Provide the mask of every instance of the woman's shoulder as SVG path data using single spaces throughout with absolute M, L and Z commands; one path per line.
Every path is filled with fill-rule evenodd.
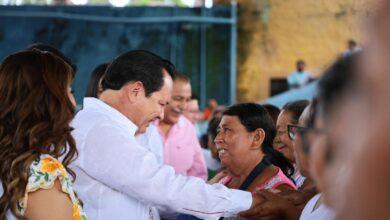
M 25 196 L 19 203 L 19 211 L 23 214 L 27 206 L 28 193 L 34 192 L 40 189 L 50 189 L 54 187 L 55 180 L 59 179 L 61 183 L 61 187 L 65 192 L 69 193 L 69 188 L 71 188 L 70 183 L 69 176 L 66 170 L 62 164 L 58 160 L 53 157 L 49 155 L 43 154 L 33 160 L 33 161 L 29 167 L 28 172 L 28 179 L 26 189 Z
M 271 165 L 264 169 L 254 180 L 248 188 L 248 191 L 254 191 L 258 189 L 262 189 L 263 185 L 265 184 L 271 179 L 278 173 L 278 168 L 275 166 Z
M 262 183 L 258 188 L 261 189 L 275 189 L 283 185 L 293 189 L 296 190 L 296 187 L 292 180 L 291 180 L 284 174 L 280 168 L 276 167 L 275 168 L 273 172 L 273 174 L 274 175 L 268 176 L 267 180 Z
M 24 198 L 20 201 L 18 206 L 19 210 L 22 215 L 24 214 L 27 207 L 28 195 L 30 193 L 35 192 L 41 189 L 53 189 L 55 186 L 55 184 L 59 185 L 59 189 L 63 192 L 69 195 L 69 199 L 70 198 L 73 205 L 73 209 L 81 216 L 84 216 L 81 205 L 72 187 L 72 182 L 68 173 L 62 163 L 55 158 L 49 155 L 43 154 L 36 158 L 31 164 L 28 170 L 28 180 L 27 184 Z
M 34 191 L 41 188 L 46 189 L 52 188 L 56 179 L 59 178 L 60 182 L 72 182 L 69 178 L 69 174 L 64 167 L 63 164 L 53 157 L 52 156 L 43 154 L 39 157 L 35 159 L 32 163 L 29 168 L 28 177 L 28 182 L 27 189 L 30 191 Z M 67 187 L 66 188 L 70 187 L 70 185 Z

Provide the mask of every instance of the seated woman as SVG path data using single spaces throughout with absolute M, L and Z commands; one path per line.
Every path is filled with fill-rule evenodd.
M 0 220 L 6 219 L 25 218 L 30 220 L 41 219 L 57 220 L 86 219 L 81 204 L 73 190 L 71 178 L 75 178 L 74 173 L 67 167 L 77 154 L 75 143 L 71 135 L 72 129 L 69 124 L 74 116 L 75 103 L 70 86 L 74 76 L 74 72 L 71 67 L 58 57 L 48 52 L 33 50 L 15 53 L 6 58 L 0 66 L 0 183 Z
M 297 189 L 290 177 L 294 171 L 294 168 L 282 154 L 273 149 L 272 144 L 276 133 L 273 121 L 265 109 L 260 105 L 252 103 L 243 103 L 228 107 L 223 113 L 215 141 L 218 151 L 219 158 L 221 159 L 222 166 L 226 168 L 228 175 L 219 182 L 231 188 L 244 190 L 252 192 L 259 189 L 277 189 L 281 191 L 293 190 Z
M 305 100 L 299 100 L 290 102 L 283 106 L 282 110 L 278 116 L 276 125 L 277 133 L 276 137 L 274 141 L 274 149 L 282 153 L 296 169 L 296 159 L 294 155 L 294 141 L 289 137 L 288 132 L 288 125 L 298 125 L 298 120 L 304 109 L 309 105 L 309 101 Z M 305 177 L 301 175 L 298 169 L 297 168 L 292 176 L 294 181 L 298 188 L 300 188 L 304 185 L 305 181 Z

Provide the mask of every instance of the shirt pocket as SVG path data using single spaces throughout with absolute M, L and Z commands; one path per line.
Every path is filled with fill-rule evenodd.
M 178 173 L 187 174 L 188 170 L 190 170 L 194 162 L 194 156 L 195 152 L 192 144 L 188 141 L 182 141 L 184 142 L 174 144 L 173 147 L 172 151 L 174 151 L 174 163 L 176 164 Z

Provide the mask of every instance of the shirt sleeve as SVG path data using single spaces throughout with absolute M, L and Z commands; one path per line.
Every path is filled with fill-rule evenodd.
M 293 73 L 292 73 L 287 77 L 287 81 L 289 85 L 292 85 L 294 82 L 293 77 Z
M 250 208 L 252 201 L 251 193 L 237 190 L 229 189 L 220 184 L 209 185 L 199 178 L 176 175 L 172 167 L 165 165 L 159 165 L 154 154 L 139 145 L 133 136 L 121 128 L 108 123 L 100 123 L 96 125 L 86 134 L 83 149 L 82 161 L 79 166 L 89 175 L 95 179 L 111 188 L 145 203 L 155 206 L 165 207 L 181 213 L 193 215 L 203 219 L 217 219 L 220 217 L 228 217 L 233 216 L 237 213 L 246 210 Z
M 193 143 L 194 153 L 194 158 L 192 166 L 188 171 L 188 175 L 190 176 L 194 176 L 204 179 L 202 180 L 207 180 L 208 176 L 207 172 L 207 168 L 202 150 L 198 139 L 197 138 L 195 131 L 195 129 L 194 128 L 192 133 L 191 131 L 191 143 Z

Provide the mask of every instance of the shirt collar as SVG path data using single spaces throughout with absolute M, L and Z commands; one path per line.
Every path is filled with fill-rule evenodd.
M 85 110 L 92 109 L 97 110 L 103 113 L 123 126 L 124 126 L 130 131 L 131 135 L 135 135 L 135 133 L 138 129 L 138 127 L 129 119 L 117 110 L 104 102 L 96 98 L 90 97 L 88 97 L 83 99 L 83 109 L 87 109 Z
M 181 115 L 178 120 L 178 122 L 172 125 L 172 127 L 177 126 L 180 128 L 183 128 L 185 125 L 185 119 L 184 117 L 186 116 L 182 115 Z M 155 120 L 154 124 L 157 128 L 159 126 L 160 120 Z
M 182 115 L 179 117 L 178 123 L 177 121 L 177 124 L 179 128 L 183 128 L 185 125 L 185 120 L 187 119 L 183 118 L 186 116 Z

